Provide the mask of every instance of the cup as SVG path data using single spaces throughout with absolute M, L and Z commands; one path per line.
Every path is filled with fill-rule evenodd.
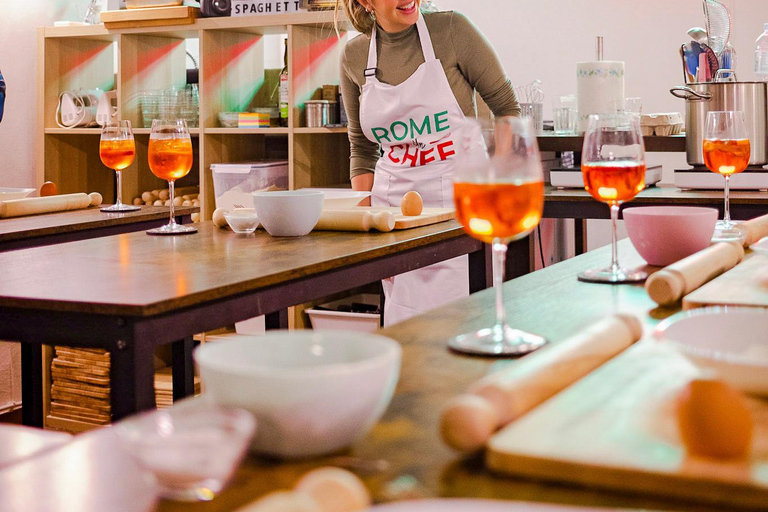
M 577 113 L 577 103 L 575 95 L 558 96 L 553 101 L 553 109 L 554 131 L 556 135 L 572 135 L 576 133 Z
M 543 103 L 520 103 L 521 111 L 521 117 L 528 117 L 532 118 L 535 133 L 540 134 L 543 132 Z
M 624 112 L 634 113 L 640 115 L 642 114 L 642 98 L 638 97 L 628 97 L 625 99 Z

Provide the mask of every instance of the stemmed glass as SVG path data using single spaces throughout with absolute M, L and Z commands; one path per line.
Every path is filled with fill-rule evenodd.
M 102 163 L 116 172 L 117 183 L 115 204 L 108 207 L 100 208 L 104 212 L 123 212 L 140 210 L 140 206 L 127 205 L 121 202 L 122 188 L 122 171 L 131 165 L 135 158 L 135 143 L 130 120 L 110 121 L 103 126 L 100 139 L 99 152 Z
M 197 228 L 177 224 L 174 215 L 174 181 L 185 176 L 189 173 L 193 163 L 193 153 L 190 134 L 186 122 L 182 119 L 167 120 L 163 119 L 155 119 L 152 123 L 148 152 L 148 158 L 149 166 L 153 174 L 159 178 L 167 180 L 169 185 L 170 215 L 170 221 L 167 225 L 147 231 L 149 235 L 172 235 L 197 233 Z
M 493 285 L 495 289 L 496 325 L 459 336 L 449 341 L 449 348 L 459 352 L 492 356 L 518 356 L 532 351 L 547 343 L 542 337 L 517 330 L 507 326 L 503 297 L 503 284 L 507 246 L 510 242 L 525 237 L 539 224 L 543 212 L 544 196 L 543 172 L 533 124 L 531 118 L 496 118 L 491 126 L 485 127 L 473 120 L 467 120 L 464 126 L 456 132 L 456 170 L 453 177 L 456 217 L 471 236 L 492 245 L 493 259 Z
M 711 171 L 723 175 L 725 179 L 724 196 L 724 215 L 723 220 L 717 222 L 712 241 L 737 241 L 743 238 L 743 233 L 736 228 L 731 220 L 729 210 L 729 184 L 731 175 L 741 172 L 747 168 L 750 160 L 750 142 L 748 137 L 744 113 L 739 111 L 712 111 L 707 113 L 705 136 L 703 143 L 703 156 L 706 167 Z
M 623 283 L 643 281 L 647 276 L 646 272 L 621 268 L 618 263 L 616 226 L 620 204 L 632 200 L 645 186 L 645 173 L 646 169 L 644 143 L 640 127 L 640 118 L 636 113 L 617 113 L 619 114 L 590 115 L 582 151 L 582 172 L 585 188 L 595 199 L 609 205 L 612 224 L 612 256 L 611 265 L 607 268 L 588 270 L 579 274 L 578 279 L 582 281 L 606 283 Z

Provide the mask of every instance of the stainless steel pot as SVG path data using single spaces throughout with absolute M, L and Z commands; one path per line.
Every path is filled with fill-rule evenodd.
M 763 165 L 768 163 L 768 109 L 766 103 L 768 88 L 765 82 L 708 82 L 690 84 L 673 88 L 669 91 L 675 96 L 686 100 L 686 148 L 688 165 L 704 166 L 702 147 L 705 131 L 707 112 L 712 111 L 720 111 L 731 110 L 744 112 L 751 146 L 750 165 Z

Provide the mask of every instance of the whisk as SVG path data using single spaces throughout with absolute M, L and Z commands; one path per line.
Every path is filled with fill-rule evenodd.
M 544 98 L 544 94 L 540 87 L 541 81 L 538 79 L 523 85 L 519 86 L 513 88 L 519 100 L 523 103 L 543 103 Z
M 732 23 L 730 14 L 727 8 L 721 3 L 716 0 L 703 0 L 703 6 L 708 40 L 706 44 L 719 56 L 728 44 L 732 27 Z

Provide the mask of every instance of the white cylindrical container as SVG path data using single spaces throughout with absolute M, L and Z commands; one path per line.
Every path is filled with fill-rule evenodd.
M 613 113 L 623 109 L 624 97 L 624 62 L 618 61 L 591 61 L 577 63 L 578 131 L 585 132 L 588 116 L 594 114 L 600 114 Z
M 326 100 L 310 100 L 305 102 L 307 121 L 307 127 L 321 127 L 334 122 L 333 109 L 336 103 Z

